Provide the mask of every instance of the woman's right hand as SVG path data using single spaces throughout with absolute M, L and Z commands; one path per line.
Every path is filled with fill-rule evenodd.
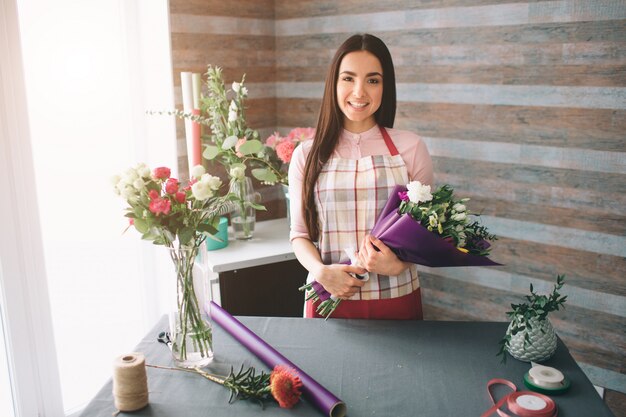
M 350 274 L 363 274 L 367 272 L 365 269 L 349 265 L 339 264 L 333 264 L 329 265 L 321 265 L 313 274 L 313 278 L 318 282 L 332 295 L 339 299 L 347 299 L 354 295 L 365 283 L 365 282 L 355 278 Z

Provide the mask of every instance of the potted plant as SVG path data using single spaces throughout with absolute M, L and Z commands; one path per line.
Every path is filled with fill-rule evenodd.
M 557 311 L 563 306 L 568 296 L 562 296 L 559 292 L 565 281 L 565 275 L 558 275 L 557 283 L 549 295 L 540 295 L 535 292 L 531 283 L 530 286 L 530 295 L 525 296 L 526 302 L 519 304 L 511 304 L 512 310 L 506 313 L 511 321 L 504 337 L 500 342 L 500 349 L 498 355 L 503 355 L 503 362 L 507 362 L 505 351 L 518 360 L 530 362 L 541 362 L 550 358 L 556 350 L 557 340 L 555 331 L 547 317 L 550 312 Z

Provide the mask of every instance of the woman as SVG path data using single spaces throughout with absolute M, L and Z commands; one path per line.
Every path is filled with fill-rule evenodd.
M 431 158 L 423 141 L 414 133 L 392 129 L 396 110 L 395 76 L 391 56 L 385 44 L 377 37 L 367 34 L 349 37 L 338 49 L 330 65 L 314 140 L 304 143 L 295 150 L 289 169 L 290 194 L 292 199 L 290 240 L 297 258 L 309 272 L 309 280 L 317 280 L 329 293 L 343 300 L 331 317 L 385 319 L 422 319 L 421 295 L 415 265 L 403 262 L 382 242 L 368 234 L 394 186 L 416 180 L 432 185 L 433 175 Z M 356 255 L 359 266 L 347 265 L 349 258 L 345 251 L 359 249 Z M 318 317 L 313 303 L 307 301 L 305 317 Z M 370 280 L 363 282 L 354 276 L 369 271 Z

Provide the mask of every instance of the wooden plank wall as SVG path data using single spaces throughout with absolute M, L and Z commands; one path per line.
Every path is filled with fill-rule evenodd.
M 470 208 L 484 213 L 484 222 L 499 236 L 492 257 L 506 265 L 498 268 L 420 269 L 427 318 L 441 320 L 503 320 L 511 302 L 520 302 L 531 281 L 539 290 L 549 291 L 557 274 L 567 274 L 567 310 L 550 316 L 558 332 L 594 383 L 626 393 L 626 115 L 626 2 L 619 0 L 592 1 L 396 0 L 317 0 L 233 1 L 227 10 L 217 1 L 171 1 L 174 70 L 201 70 L 208 63 L 224 66 L 230 76 L 245 72 L 261 96 L 250 101 L 250 114 L 256 128 L 285 131 L 296 126 L 315 125 L 326 68 L 337 46 L 351 34 L 366 31 L 381 37 L 389 46 L 396 66 L 399 102 L 396 127 L 416 131 L 425 139 L 433 156 L 437 184 L 450 183 L 460 195 L 471 197 Z
M 246 84 L 250 92 L 247 104 L 246 117 L 250 126 L 258 130 L 263 139 L 269 136 L 277 126 L 276 110 L 275 73 L 274 0 L 170 0 L 171 43 L 176 103 L 177 108 L 182 108 L 182 100 L 180 87 L 180 72 L 186 71 L 206 73 L 207 65 L 222 67 L 224 80 L 228 86 L 234 81 L 240 81 L 242 76 L 246 74 Z M 278 186 L 272 187 L 263 186 L 257 182 L 256 187 L 261 193 L 267 212 L 258 212 L 257 219 L 262 220 L 287 216 L 282 189 Z M 179 168 L 182 175 L 187 172 L 187 162 L 184 127 L 180 120 L 177 124 L 177 132 L 179 159 Z M 216 172 L 224 178 L 225 173 Z

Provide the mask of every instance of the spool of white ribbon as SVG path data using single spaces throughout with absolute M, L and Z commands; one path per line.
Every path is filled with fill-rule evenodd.
M 553 389 L 562 387 L 565 378 L 562 372 L 554 368 L 540 365 L 536 365 L 531 368 L 528 372 L 531 382 L 541 388 Z

